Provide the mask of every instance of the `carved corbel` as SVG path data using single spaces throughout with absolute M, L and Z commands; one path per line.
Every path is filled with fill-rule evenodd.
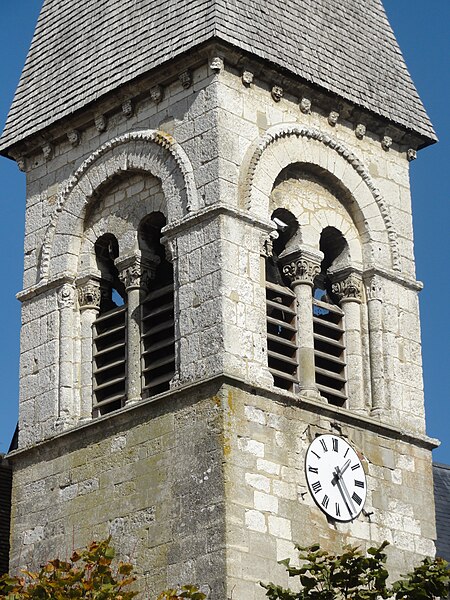
M 390 147 L 391 148 L 393 141 L 391 137 L 386 135 L 382 138 L 381 143 L 382 147 L 385 151 L 389 151 Z
M 192 75 L 190 71 L 186 70 L 179 74 L 179 80 L 183 88 L 183 89 L 187 89 L 191 87 L 192 83 Z
M 163 98 L 164 93 L 164 89 L 161 85 L 157 85 L 153 87 L 152 87 L 150 91 L 150 97 L 153 102 L 157 104 L 161 102 Z
M 52 157 L 53 153 L 53 146 L 49 143 L 45 143 L 42 145 L 42 149 L 44 160 L 48 160 Z
M 273 230 L 268 234 L 264 233 L 262 236 L 261 245 L 261 256 L 266 257 L 264 258 L 269 258 L 273 256 L 273 244 L 275 240 L 279 238 L 279 234 L 277 230 Z
M 340 115 L 340 113 L 336 111 L 332 111 L 329 113 L 328 120 L 329 124 L 334 127 L 337 123 L 339 119 Z
M 74 129 L 67 133 L 67 137 L 72 146 L 76 146 L 79 145 L 80 141 L 80 134 L 78 130 Z
M 280 102 L 284 95 L 284 91 L 282 87 L 276 85 L 272 87 L 271 92 L 272 97 L 275 102 Z
M 366 127 L 364 124 L 360 123 L 358 123 L 355 128 L 355 134 L 358 139 L 362 140 L 366 134 Z
M 123 115 L 129 118 L 133 115 L 133 106 L 131 98 L 126 100 L 122 102 L 122 111 Z
M 417 152 L 415 149 L 411 148 L 410 147 L 407 151 L 407 160 L 410 162 L 417 159 Z
M 219 72 L 224 69 L 224 62 L 222 58 L 217 56 L 211 60 L 210 65 L 211 70 L 212 70 L 218 73 Z
M 303 97 L 300 102 L 299 106 L 302 113 L 307 114 L 311 113 L 311 108 L 312 104 L 310 99 L 305 97 Z
M 248 87 L 253 83 L 254 75 L 253 73 L 247 70 L 244 70 L 242 74 L 242 82 L 244 85 Z
M 107 120 L 104 114 L 100 114 L 95 117 L 95 125 L 98 132 L 100 133 L 104 132 L 107 128 Z
M 178 250 L 177 246 L 176 239 L 170 238 L 165 236 L 160 239 L 160 243 L 164 246 L 165 250 L 165 257 L 167 261 L 173 263 L 178 257 Z

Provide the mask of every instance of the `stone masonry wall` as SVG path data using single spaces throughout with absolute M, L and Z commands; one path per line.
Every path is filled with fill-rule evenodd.
M 224 422 L 227 457 L 225 472 L 227 507 L 227 559 L 229 595 L 232 588 L 235 599 L 261 600 L 266 596 L 258 581 L 271 581 L 284 586 L 290 585 L 283 569 L 277 562 L 286 558 L 297 559 L 294 543 L 304 546 L 319 542 L 324 549 L 337 552 L 346 544 L 357 544 L 362 550 L 388 540 L 388 568 L 394 577 L 404 573 L 425 556 L 433 555 L 435 537 L 431 464 L 431 453 L 426 449 L 399 438 L 395 431 L 380 430 L 373 421 L 358 421 L 346 410 L 328 411 L 325 406 L 297 402 L 281 397 L 259 395 L 231 387 L 223 391 L 226 397 Z M 328 519 L 315 503 L 306 484 L 304 461 L 307 448 L 316 435 L 326 433 L 341 435 L 362 453 L 368 488 L 365 509 L 369 515 L 360 514 L 352 523 L 338 523 Z
M 53 440 L 30 454 L 25 454 L 15 461 L 14 470 L 11 572 L 21 567 L 37 568 L 48 559 L 58 556 L 63 558 L 94 539 L 103 539 L 111 534 L 120 559 L 133 561 L 138 573 L 138 587 L 151 598 L 168 586 L 191 581 L 206 583 L 213 589 L 213 597 L 222 598 L 225 578 L 224 546 L 225 516 L 222 464 L 222 448 L 220 400 L 215 396 L 192 391 L 176 398 L 170 397 L 157 403 L 147 403 L 130 412 L 99 420 L 92 426 Z
M 58 553 L 63 556 L 93 538 L 114 534 L 121 556 L 138 564 L 141 589 L 154 594 L 166 585 L 189 581 L 212 585 L 212 600 L 263 600 L 259 579 L 283 582 L 283 570 L 276 561 L 293 555 L 293 541 L 304 544 L 318 541 L 333 550 L 350 541 L 365 546 L 390 541 L 389 560 L 395 573 L 407 571 L 420 557 L 435 551 L 430 449 L 434 442 L 425 437 L 419 322 L 406 147 L 363 127 L 344 110 L 336 118 L 309 98 L 306 86 L 298 97 L 270 85 L 270 71 L 251 78 L 218 59 L 191 70 L 192 81 L 175 78 L 159 97 L 144 94 L 100 120 L 93 110 L 91 122 L 81 131 L 62 128 L 51 149 L 28 158 L 24 285 L 21 340 L 19 452 L 14 457 L 12 566 L 35 566 Z M 91 422 L 80 423 L 80 318 L 74 281 L 93 266 L 92 246 L 97 236 L 113 228 L 127 250 L 136 244 L 134 226 L 150 208 L 167 214 L 166 249 L 175 269 L 176 369 L 170 392 Z M 357 410 L 340 409 L 274 388 L 267 361 L 264 255 L 272 232 L 271 213 L 278 206 L 291 208 L 301 224 L 314 223 L 301 243 L 317 244 L 324 225 L 347 229 L 353 265 L 363 282 L 359 315 L 365 398 Z M 316 434 L 331 432 L 343 435 L 364 455 L 369 487 L 367 512 L 349 525 L 329 523 L 308 494 L 303 465 L 306 448 Z M 294 165 L 292 172 L 314 173 L 314 182 L 279 180 Z

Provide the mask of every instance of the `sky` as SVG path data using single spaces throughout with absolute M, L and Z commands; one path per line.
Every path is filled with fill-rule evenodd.
M 450 291 L 449 239 L 450 229 L 450 190 L 447 161 L 450 157 L 450 36 L 447 31 L 450 20 L 450 0 L 382 0 L 417 88 L 434 125 L 440 142 L 419 152 L 418 159 L 411 164 L 411 177 L 417 270 L 417 278 L 424 282 L 424 289 L 420 294 L 427 434 L 441 440 L 441 445 L 434 453 L 434 461 L 450 464 L 450 395 L 446 375 L 450 373 L 450 320 L 445 319 L 449 311 Z M 3 284 L 0 294 L 0 329 L 2 336 L 0 351 L 1 374 L 3 383 L 0 399 L 0 452 L 7 451 L 17 421 L 20 306 L 14 295 L 20 290 L 23 265 L 23 241 L 25 194 L 25 175 L 19 171 L 14 162 L 0 157 L 0 194 L 3 217 L 0 221 L 0 250 L 3 257 Z M 0 0 L 0 129 L 4 124 L 30 43 L 42 0 Z

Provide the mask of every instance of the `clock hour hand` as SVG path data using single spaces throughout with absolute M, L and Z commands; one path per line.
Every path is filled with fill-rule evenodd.
M 333 477 L 332 481 L 332 485 L 336 485 L 339 479 L 341 479 L 344 472 L 346 471 L 350 464 L 350 459 L 348 459 L 344 464 L 342 468 L 336 467 L 335 468 Z

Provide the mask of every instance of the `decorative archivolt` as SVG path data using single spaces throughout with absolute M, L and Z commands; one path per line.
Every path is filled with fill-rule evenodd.
M 282 124 L 269 129 L 259 140 L 250 157 L 247 168 L 242 172 L 245 178 L 242 183 L 241 206 L 245 206 L 250 212 L 257 212 L 259 203 L 268 201 L 275 178 L 267 173 L 268 161 L 271 161 L 278 173 L 289 164 L 297 162 L 308 162 L 308 156 L 301 156 L 301 148 L 296 149 L 288 145 L 291 141 L 300 139 L 316 141 L 330 149 L 345 161 L 359 178 L 356 188 L 362 180 L 369 191 L 377 205 L 386 230 L 391 252 L 392 266 L 395 270 L 401 270 L 398 238 L 390 214 L 388 206 L 363 163 L 343 144 L 329 135 L 314 128 L 297 124 Z M 327 163 L 325 158 L 325 165 L 320 165 L 346 184 L 342 177 L 342 173 L 335 172 L 336 165 Z M 276 152 L 276 142 L 282 140 L 286 141 L 286 147 L 280 146 L 280 151 Z
M 65 211 L 75 213 L 75 219 L 83 219 L 83 212 L 98 189 L 118 174 L 139 171 L 160 178 L 170 214 L 172 206 L 173 218 L 180 218 L 187 212 L 194 211 L 199 208 L 197 191 L 194 178 L 192 166 L 187 155 L 178 143 L 167 133 L 156 130 L 144 130 L 130 133 L 119 136 L 105 143 L 89 156 L 73 174 L 59 193 L 55 210 L 51 217 L 44 239 L 40 258 L 39 281 L 48 279 L 54 238 L 61 216 Z M 68 207 L 70 200 L 77 188 L 82 198 L 80 206 Z M 162 151 L 168 152 L 162 161 L 157 155 Z M 107 160 L 110 154 L 112 160 Z

